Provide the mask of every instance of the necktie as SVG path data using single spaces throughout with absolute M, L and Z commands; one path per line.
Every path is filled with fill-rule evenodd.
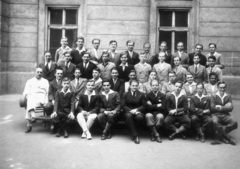
M 78 88 L 79 84 L 79 80 L 77 80 L 76 88 Z
M 197 73 L 197 65 L 195 65 L 195 73 Z
M 47 71 L 49 71 L 48 62 L 45 67 Z
M 210 69 L 210 74 L 212 72 L 213 68 L 212 66 Z
M 66 66 L 66 71 L 68 71 L 68 64 L 64 65 Z
M 136 97 L 136 92 L 133 92 L 133 96 L 135 100 Z

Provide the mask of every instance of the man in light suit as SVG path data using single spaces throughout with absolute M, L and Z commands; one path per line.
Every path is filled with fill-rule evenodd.
M 206 68 L 208 76 L 208 80 L 209 78 L 209 74 L 213 72 L 214 72 L 216 75 L 217 73 L 218 81 L 222 81 L 222 70 L 217 66 L 216 66 L 215 62 L 216 64 L 216 57 L 214 56 L 209 56 L 208 59 L 208 63 L 209 67 Z
M 174 59 L 175 57 L 179 57 L 180 59 L 180 65 L 186 69 L 188 69 L 189 63 L 189 58 L 188 54 L 183 51 L 184 50 L 184 46 L 183 42 L 178 42 L 177 47 L 177 49 L 178 51 L 172 55 L 171 63 L 172 61 L 171 65 L 174 66 Z
M 128 64 L 133 65 L 133 66 L 139 62 L 139 54 L 137 52 L 133 51 L 135 43 L 136 42 L 134 42 L 130 40 L 129 39 L 126 43 L 128 49 L 126 49 L 128 50 L 124 52 L 119 55 L 124 55 L 122 54 L 127 53 L 128 63 Z
M 72 63 L 71 62 L 71 57 L 70 52 L 66 51 L 63 53 L 65 58 L 64 57 L 65 61 L 64 64 L 60 65 L 61 69 L 62 67 L 63 73 L 63 77 L 68 77 L 71 81 L 74 77 L 74 71 L 76 67 L 76 65 Z
M 186 81 L 186 77 L 187 71 L 180 63 L 181 62 L 181 58 L 178 56 L 176 56 L 172 59 L 174 62 L 173 70 L 176 74 L 176 81 L 180 81 L 184 82 Z
M 107 80 L 103 80 L 102 85 L 103 86 L 103 90 L 100 94 L 100 112 L 97 117 L 101 125 L 104 129 L 101 138 L 101 140 L 109 139 L 112 137 L 111 132 L 111 128 L 114 123 L 115 123 L 120 112 L 120 97 L 118 93 L 110 89 L 111 87 L 109 80 L 105 79 Z
M 194 63 L 194 65 L 189 66 L 188 71 L 193 75 L 194 81 L 194 82 L 199 83 L 207 83 L 208 81 L 207 72 L 205 66 L 201 65 L 200 63 L 200 59 L 198 55 L 195 55 L 193 59 Z
M 116 40 L 112 40 L 109 42 L 110 50 L 108 51 L 109 55 L 109 61 L 114 63 L 116 66 L 120 64 L 120 55 L 117 51 L 116 49 L 117 47 L 117 42 Z
M 208 83 L 204 85 L 205 87 L 206 94 L 210 97 L 211 96 L 217 93 L 218 92 L 217 81 L 218 83 L 217 78 L 218 80 L 217 75 L 217 74 L 213 72 L 209 74 L 209 83 Z
M 72 63 L 76 65 L 77 65 L 83 62 L 82 58 L 85 52 L 86 52 L 88 51 L 84 48 L 83 44 L 84 46 L 84 37 L 80 36 L 77 38 L 76 45 L 77 43 L 77 48 L 72 50 L 71 53 L 72 59 Z
M 45 63 L 43 63 L 39 64 L 39 67 L 41 67 L 43 71 L 43 78 L 47 79 L 50 82 L 55 79 L 54 72 L 55 74 L 55 69 L 57 68 L 57 64 L 56 63 L 52 61 L 52 57 L 50 51 L 45 51 L 44 55 L 45 57 Z
M 93 48 L 89 50 L 90 56 L 90 62 L 95 63 L 93 64 L 97 65 L 102 62 L 102 55 L 103 51 L 99 50 L 99 48 L 101 40 L 96 38 L 92 40 L 92 42 Z
M 85 54 L 84 52 L 83 58 L 83 62 L 77 65 L 77 68 L 79 68 L 81 72 L 81 77 L 84 78 L 88 79 L 88 80 L 93 78 L 92 75 L 93 68 L 94 70 L 97 66 L 94 63 L 90 62 L 90 55 L 87 51 Z
M 165 56 L 166 54 L 162 52 L 160 52 L 159 55 L 159 63 L 154 65 L 153 67 L 154 68 L 152 69 L 156 71 L 158 76 L 158 81 L 159 79 L 160 83 L 164 82 L 168 82 L 168 74 L 171 70 L 171 65 L 165 62 L 165 58 L 166 60 Z
M 185 96 L 186 94 L 189 98 L 190 97 L 196 94 L 197 90 L 196 92 L 196 85 L 198 84 L 193 81 L 193 76 L 192 74 L 188 72 L 186 75 L 186 78 L 187 82 L 183 85 L 183 89 L 185 93 Z
M 144 43 L 143 47 L 144 51 L 144 53 L 146 56 L 146 62 L 152 66 L 153 66 L 152 63 L 153 57 L 151 53 L 151 44 L 149 42 L 145 42 L 147 43 Z

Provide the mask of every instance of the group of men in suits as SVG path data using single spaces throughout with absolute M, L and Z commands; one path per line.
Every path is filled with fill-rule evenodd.
M 151 141 L 162 142 L 159 132 L 159 128 L 164 127 L 170 132 L 169 139 L 172 140 L 178 136 L 185 138 L 184 132 L 190 129 L 191 125 L 196 129 L 196 140 L 205 141 L 204 134 L 212 125 L 218 139 L 215 143 L 227 143 L 236 144 L 234 139 L 230 137 L 227 133 L 237 128 L 237 123 L 230 114 L 233 108 L 231 96 L 225 92 L 227 85 L 222 81 L 221 70 L 224 67 L 220 61 L 221 55 L 216 52 L 216 44 L 210 42 L 211 51 L 207 59 L 201 52 L 204 47 L 200 44 L 195 45 L 195 53 L 188 54 L 184 52 L 184 45 L 181 41 L 177 45 L 178 51 L 172 55 L 167 52 L 167 45 L 165 41 L 160 44 L 160 53 L 151 57 L 150 50 L 151 46 L 149 42 L 144 44 L 144 52 L 139 55 L 134 50 L 135 43 L 130 40 L 126 42 L 127 50 L 121 53 L 116 52 L 117 45 L 117 41 L 113 40 L 109 43 L 110 47 L 110 51 L 102 51 L 99 49 L 100 43 L 100 39 L 92 39 L 93 49 L 88 51 L 83 47 L 84 41 L 84 37 L 78 37 L 76 42 L 77 48 L 73 50 L 58 50 L 64 56 L 64 62 L 56 63 L 52 61 L 50 52 L 45 52 L 45 63 L 39 65 L 37 69 L 35 78 L 40 79 L 48 79 L 49 85 L 45 92 L 48 97 L 48 102 L 45 103 L 50 116 L 54 119 L 51 129 L 57 128 L 57 138 L 63 134 L 65 138 L 69 136 L 66 128 L 67 122 L 76 118 L 83 131 L 82 138 L 92 139 L 90 129 L 96 118 L 103 128 L 101 139 L 104 140 L 112 137 L 111 127 L 115 124 L 119 117 L 123 117 L 131 131 L 132 139 L 138 145 L 140 141 L 137 129 L 145 121 L 151 132 Z M 31 132 L 32 128 L 31 124 L 33 115 L 28 118 L 28 127 L 26 133 Z M 34 108 L 31 108 L 27 114 L 34 114 Z

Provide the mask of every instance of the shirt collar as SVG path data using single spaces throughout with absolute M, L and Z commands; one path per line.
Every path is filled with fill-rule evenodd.
M 223 100 L 227 95 L 225 92 L 224 95 L 221 97 L 219 90 L 216 94 L 218 96 Z
M 84 96 L 85 95 L 92 96 L 97 94 L 96 93 L 93 89 L 93 92 L 89 95 L 88 95 L 87 90 L 84 92 Z
M 176 97 L 174 98 L 179 98 L 184 95 L 181 91 L 177 97 L 174 91 L 171 93 Z
M 68 89 L 65 93 L 62 87 L 61 93 L 68 94 L 66 93 L 71 93 L 70 89 L 68 87 Z
M 61 47 L 61 50 L 67 50 L 71 48 L 69 46 L 66 46 L 64 49 L 61 45 L 60 49 Z
M 189 84 L 187 81 L 186 84 L 188 84 L 190 86 L 196 86 L 197 83 L 196 82 L 192 82 L 192 84 Z
M 195 95 L 195 96 L 199 98 L 201 100 L 203 98 L 208 97 L 206 95 L 202 94 L 202 97 L 199 96 L 197 92 Z
M 80 52 L 86 51 L 86 50 L 83 46 L 81 50 L 80 51 L 78 47 L 75 49 L 78 50 Z
M 102 95 L 106 95 L 104 96 L 114 93 L 114 91 L 110 89 L 109 93 L 107 94 L 103 91 L 102 90 Z
M 127 66 L 128 66 L 128 62 L 124 65 Z M 122 62 L 120 65 L 121 66 L 123 66 Z

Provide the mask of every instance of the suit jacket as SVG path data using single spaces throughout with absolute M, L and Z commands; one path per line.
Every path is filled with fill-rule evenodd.
M 113 55 L 110 50 L 108 51 L 109 55 L 109 61 L 112 62 L 117 66 L 120 64 L 120 53 L 117 53 L 115 50 L 114 57 L 113 56 Z
M 72 60 L 71 61 L 73 64 L 77 65 L 83 62 L 82 58 L 83 56 L 87 51 L 85 49 L 80 52 L 77 50 L 75 49 L 71 51 Z
M 121 102 L 121 103 L 124 113 L 126 113 L 132 110 L 132 109 L 136 109 L 142 113 L 144 112 L 146 105 L 146 99 L 144 94 L 138 91 L 136 91 L 136 95 L 137 96 L 133 97 L 131 91 L 127 91 L 129 92 L 125 92 L 122 97 Z
M 78 64 L 77 67 L 78 68 L 80 69 L 82 76 L 81 74 L 81 78 L 85 78 L 88 79 L 88 80 L 93 78 L 92 75 L 93 68 L 94 70 L 97 66 L 91 62 L 90 61 L 87 68 L 84 68 L 84 64 L 82 63 Z
M 181 57 L 180 57 L 179 53 L 180 52 L 177 52 L 172 55 L 171 64 L 173 68 L 174 66 L 174 59 L 175 57 L 179 57 L 181 58 L 181 59 L 180 63 L 182 66 L 183 67 L 186 69 L 188 68 L 189 64 L 189 55 L 187 53 L 183 52 Z
M 133 50 L 133 54 L 131 58 L 130 55 L 128 51 L 126 51 L 120 54 L 121 55 L 126 52 L 127 53 L 128 63 L 129 65 L 133 65 L 133 66 L 138 63 L 139 63 L 140 59 L 139 61 L 139 54 L 134 51 Z
M 180 93 L 180 97 L 178 98 L 178 102 L 176 106 L 176 100 L 174 95 L 173 94 L 169 95 L 166 97 L 167 107 L 168 113 L 171 110 L 173 110 L 177 108 L 177 114 L 182 115 L 187 113 L 188 105 L 188 103 L 187 96 L 184 95 Z
M 212 89 L 212 85 L 209 83 L 208 83 L 204 85 L 205 91 L 208 96 L 211 96 L 217 93 L 218 91 L 217 83 L 216 85 L 215 83 L 213 90 Z
M 76 66 L 75 64 L 71 63 L 70 64 L 68 68 L 67 68 L 65 64 L 60 65 L 60 66 L 63 70 L 63 77 L 67 77 L 71 80 L 75 79 L 74 78 L 74 73 Z
M 106 97 L 103 93 L 102 91 L 100 94 L 100 113 L 103 113 L 105 111 L 115 111 L 118 115 L 120 112 L 120 107 L 121 109 L 120 102 L 120 97 L 118 93 L 111 90 L 110 89 L 110 93 L 107 100 Z
M 75 101 L 75 97 L 73 92 L 69 92 L 65 94 L 63 92 L 59 91 L 56 92 L 56 97 L 54 105 L 54 112 L 57 112 L 57 114 L 64 114 L 66 115 L 70 113 L 70 112 L 74 112 Z
M 216 57 L 216 66 L 220 68 L 220 69 L 224 69 L 225 66 L 221 63 L 223 63 L 222 60 L 222 54 L 216 52 L 212 55 Z M 211 56 L 211 53 L 209 53 L 206 55 L 207 61 L 207 66 L 208 64 L 208 57 Z
M 207 60 L 205 55 L 201 54 L 199 55 L 200 61 L 199 63 L 204 66 L 206 66 Z M 195 53 L 190 53 L 189 56 L 189 65 L 193 65 L 194 64 L 193 60 Z
M 189 111 L 191 115 L 196 115 L 201 116 L 206 114 L 203 114 L 204 109 L 205 110 L 208 110 L 209 115 L 210 113 L 210 100 L 208 96 L 204 95 L 203 95 L 201 99 L 198 95 L 199 94 L 197 94 L 193 96 L 191 100 L 191 102 L 190 111 Z
M 100 63 L 102 63 L 102 57 L 103 51 L 98 49 L 98 53 L 97 51 L 98 55 L 97 57 L 96 54 L 94 51 L 94 49 L 90 49 L 88 52 L 90 53 L 90 61 L 95 64 L 96 62 L 96 65 Z
M 176 74 L 176 79 L 175 80 L 176 82 L 179 81 L 185 82 L 186 81 L 186 77 L 187 71 L 182 65 L 180 65 L 176 68 L 175 66 L 173 69 L 173 70 Z
M 165 62 L 171 65 L 172 55 L 170 53 L 166 52 L 166 54 L 165 59 L 166 57 Z M 159 63 L 159 58 L 158 60 L 159 54 L 157 54 L 153 56 L 152 62 L 152 66 L 158 63 Z
M 76 86 L 75 80 L 77 79 L 73 79 L 70 83 L 70 87 L 71 91 L 73 91 L 75 95 L 76 98 L 80 98 L 79 97 L 81 93 L 84 93 L 87 81 L 88 80 L 84 78 L 80 78 L 79 81 L 79 85 Z
M 167 63 L 164 62 L 164 63 L 159 64 L 161 63 L 155 64 L 153 67 L 153 71 L 154 69 L 157 73 L 158 79 L 160 82 L 168 82 L 168 74 L 171 70 L 171 65 Z
M 159 92 L 157 93 L 157 97 L 152 91 L 146 95 L 147 102 L 148 101 L 150 101 L 152 105 L 147 104 L 147 111 L 152 113 L 158 111 L 156 112 L 160 112 L 164 114 L 165 114 L 166 106 L 166 97 L 163 93 Z M 163 104 L 160 106 L 158 106 L 158 104 Z
M 193 75 L 194 81 L 194 82 L 199 83 L 203 83 L 203 82 L 207 83 L 208 81 L 207 72 L 205 66 L 199 64 L 198 67 L 196 74 L 195 71 L 195 65 L 193 65 L 189 66 L 188 71 Z
M 112 77 L 110 80 L 111 88 L 112 90 L 118 92 L 120 96 L 121 97 L 124 92 L 124 82 L 125 84 L 124 80 L 118 78 L 115 84 L 114 83 Z
M 55 74 L 55 70 L 57 67 L 57 66 L 56 62 L 51 61 L 51 63 L 50 70 L 46 65 L 45 67 L 45 63 L 43 63 L 39 64 L 39 67 L 42 68 L 43 72 L 43 78 L 47 79 L 49 82 L 50 82 L 55 79 L 55 75 L 53 74 Z
M 215 93 L 217 94 L 212 95 L 211 100 L 210 108 L 211 110 L 211 114 L 218 114 L 229 115 L 229 112 L 232 112 L 233 108 L 233 105 L 231 95 L 225 93 L 224 97 L 223 98 L 223 102 L 222 102 L 219 92 Z M 216 105 L 221 105 L 222 107 L 222 109 L 221 110 L 216 107 Z
M 80 94 L 79 98 L 78 101 L 79 99 L 78 107 L 81 113 L 81 111 L 86 111 L 92 113 L 90 114 L 96 113 L 94 114 L 98 114 L 100 106 L 99 108 L 99 95 L 98 95 L 94 92 L 95 93 L 91 96 L 90 103 L 88 100 L 88 95 L 85 94 L 87 93 L 84 93 Z
M 55 100 L 55 96 L 57 91 L 62 89 L 62 83 L 61 85 L 62 81 L 58 82 L 60 83 L 58 84 L 55 78 L 54 80 L 50 82 L 49 89 L 49 97 L 48 95 L 49 101 Z
M 215 65 L 212 69 L 210 66 L 206 68 L 208 78 L 209 80 L 209 74 L 212 72 L 216 73 L 218 78 L 218 81 L 222 81 L 222 71 L 219 67 Z
M 126 66 L 124 70 L 124 72 L 122 66 L 120 65 L 121 66 L 117 66 L 117 69 L 119 73 L 119 78 L 124 80 L 125 82 L 128 81 L 129 81 L 129 77 L 128 76 L 131 70 L 134 70 L 134 67 L 131 65 Z

